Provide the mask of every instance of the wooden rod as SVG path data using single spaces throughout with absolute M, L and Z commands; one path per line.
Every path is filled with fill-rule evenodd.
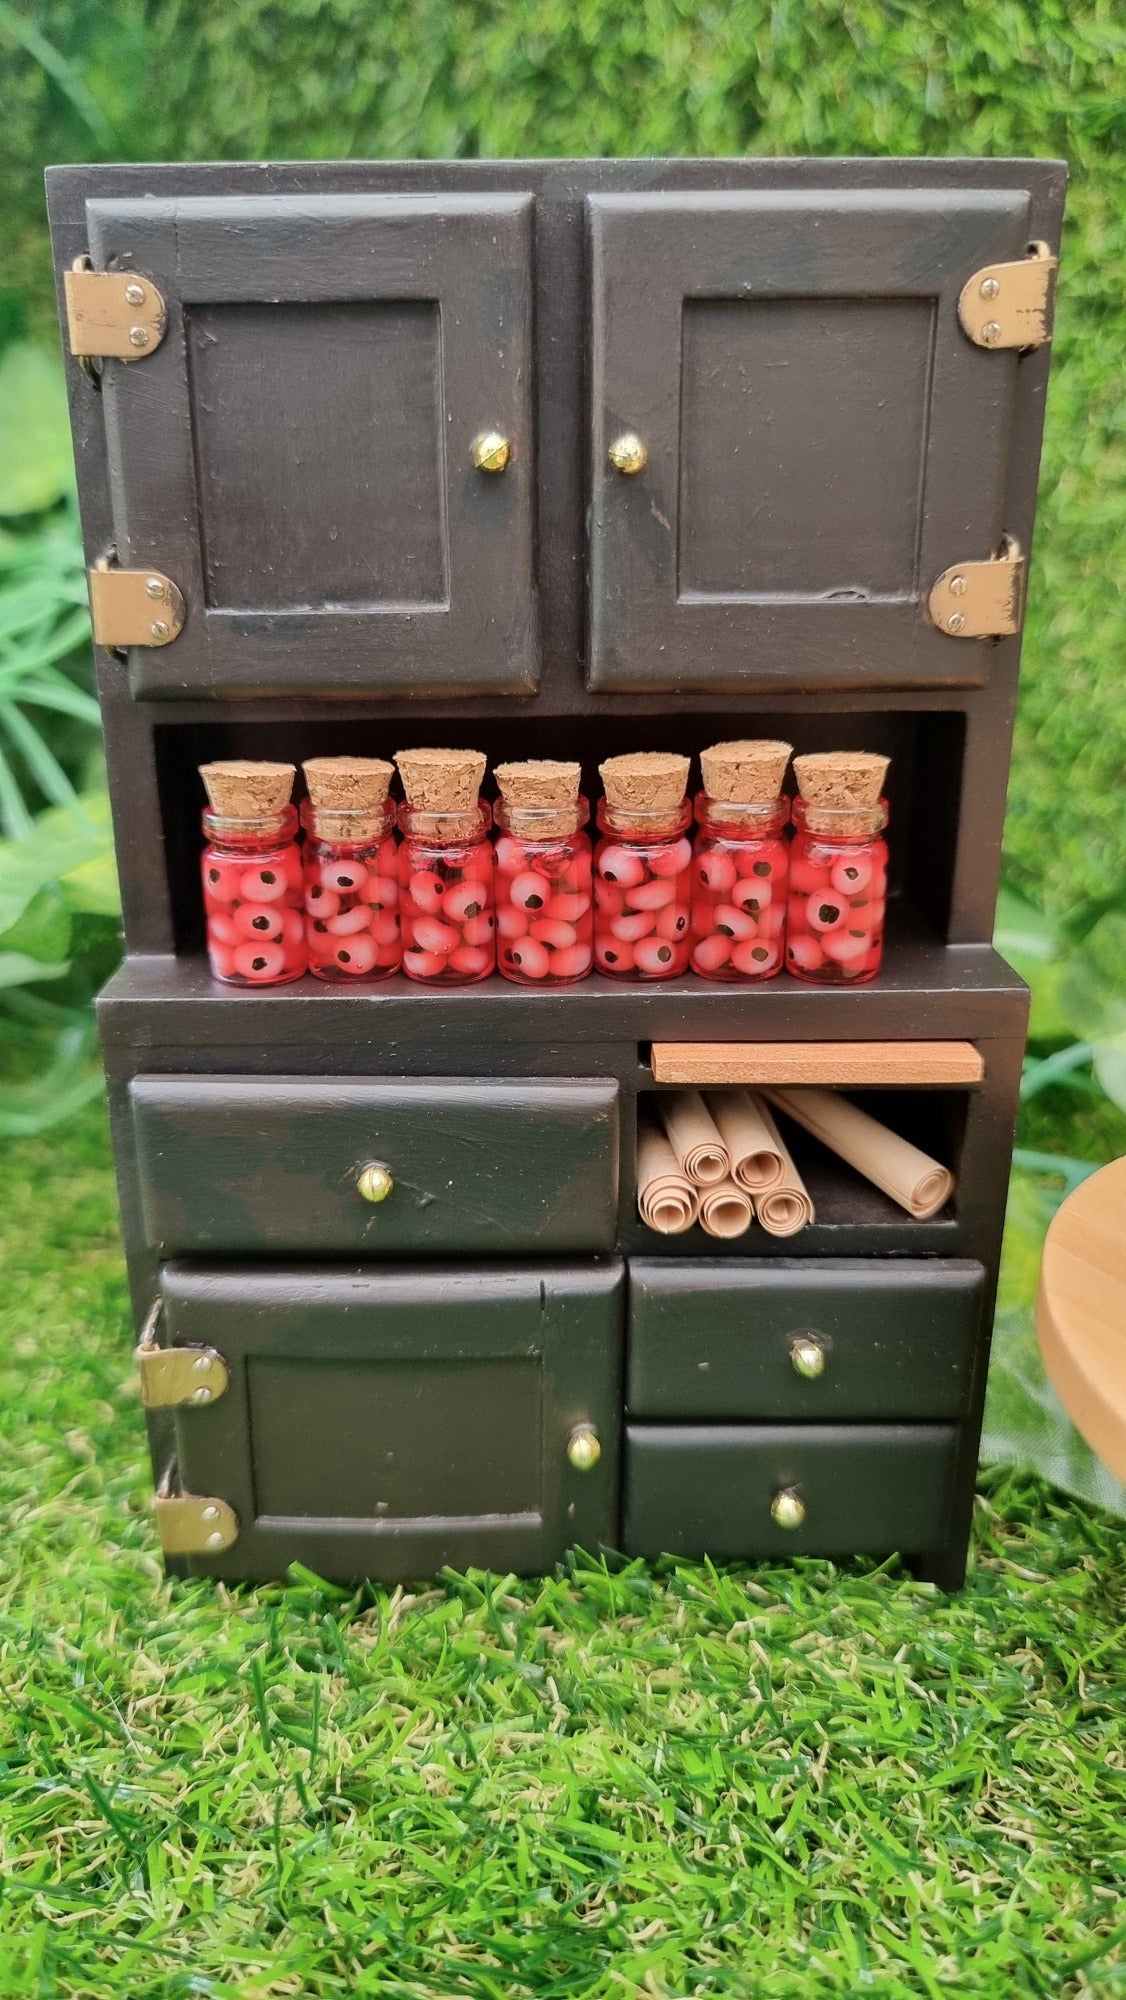
M 655 1082 L 710 1086 L 737 1085 L 967 1085 L 982 1081 L 985 1061 L 976 1046 L 966 1041 L 935 1041 L 877 1042 L 652 1043 L 651 1066 Z

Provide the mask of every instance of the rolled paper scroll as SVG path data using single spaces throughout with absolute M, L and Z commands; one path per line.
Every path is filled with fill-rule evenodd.
M 763 1096 L 918 1220 L 928 1220 L 943 1208 L 953 1189 L 953 1177 L 948 1169 L 845 1098 L 829 1090 L 802 1088 L 764 1090 Z
M 655 1123 L 643 1120 L 639 1123 L 637 1147 L 637 1194 L 639 1214 L 648 1227 L 662 1234 L 677 1234 L 689 1229 L 698 1218 L 698 1193 L 681 1171 L 675 1156 L 664 1134 Z
M 766 1192 L 781 1180 L 784 1169 L 775 1141 L 763 1118 L 761 1109 L 746 1090 L 734 1089 L 705 1093 L 704 1102 L 718 1129 L 730 1157 L 732 1177 L 738 1186 L 755 1195 Z
M 750 1227 L 754 1213 L 750 1196 L 732 1180 L 728 1179 L 701 1192 L 699 1204 L 699 1220 L 706 1233 L 716 1238 L 731 1238 L 741 1235 Z
M 781 1237 L 792 1235 L 813 1222 L 815 1218 L 813 1203 L 773 1118 L 767 1107 L 757 1095 L 751 1093 L 751 1102 L 763 1122 L 775 1150 L 782 1163 L 782 1175 L 768 1191 L 754 1196 L 755 1212 L 759 1223 L 770 1234 Z
M 690 1089 L 660 1095 L 657 1100 L 657 1108 L 680 1169 L 696 1187 L 714 1186 L 730 1177 L 731 1165 L 728 1151 L 699 1091 Z

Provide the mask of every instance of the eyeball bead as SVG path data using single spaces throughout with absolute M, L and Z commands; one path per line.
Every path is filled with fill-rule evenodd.
M 353 894 L 363 894 L 368 878 L 367 871 L 362 862 L 352 859 L 341 859 L 321 862 L 318 878 L 323 886 L 342 895 Z

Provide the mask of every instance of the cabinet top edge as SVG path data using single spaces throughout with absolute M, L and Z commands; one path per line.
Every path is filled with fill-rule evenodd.
M 511 187 L 517 180 L 546 198 L 577 199 L 599 188 L 626 192 L 657 184 L 669 188 L 807 184 L 875 186 L 901 184 L 908 176 L 918 184 L 955 187 L 1029 185 L 1046 198 L 1062 201 L 1068 175 L 1068 162 L 1057 158 L 853 155 L 723 156 L 698 157 L 427 159 L 292 161 L 59 163 L 44 170 L 50 209 L 58 214 L 92 196 L 149 190 L 155 193 L 294 193 L 343 185 L 385 188 L 406 182 L 443 183 L 449 187 Z

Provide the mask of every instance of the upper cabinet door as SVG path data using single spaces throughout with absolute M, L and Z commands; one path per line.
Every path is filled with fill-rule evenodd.
M 593 196 L 588 200 L 593 296 L 589 685 L 603 690 L 973 686 L 986 680 L 992 639 L 973 637 L 955 599 L 939 624 L 928 605 L 934 585 L 951 566 L 984 562 L 1007 551 L 1005 507 L 1019 352 L 975 343 L 959 321 L 960 294 L 984 267 L 1029 257 L 1030 203 L 1025 191 L 912 188 L 906 162 L 903 188 Z M 1000 598 L 1013 578 L 1008 563 L 986 580 Z M 989 291 L 976 304 L 983 325 L 990 320 Z
M 88 201 L 87 219 L 92 266 L 148 277 L 165 299 L 168 327 L 158 346 L 135 362 L 107 361 L 102 372 L 117 565 L 166 576 L 185 600 L 184 628 L 170 643 L 129 649 L 130 686 L 141 697 L 297 692 L 369 694 L 532 692 L 538 681 L 538 648 L 533 571 L 534 450 L 531 390 L 532 198 L 489 194 L 383 194 Z

